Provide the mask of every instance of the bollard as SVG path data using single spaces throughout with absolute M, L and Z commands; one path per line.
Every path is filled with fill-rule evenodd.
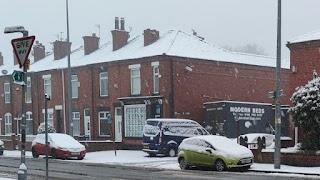
M 26 180 L 27 178 L 27 168 L 25 164 L 23 162 L 19 167 L 18 176 L 18 180 Z

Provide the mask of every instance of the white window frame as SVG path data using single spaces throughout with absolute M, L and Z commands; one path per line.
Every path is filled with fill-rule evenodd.
M 73 124 L 73 134 L 77 136 L 80 136 L 80 112 L 76 111 L 77 112 L 72 112 Z M 78 128 L 77 130 L 76 132 L 76 128 Z M 77 123 L 74 122 L 78 121 L 77 122 Z M 77 126 L 74 125 L 78 124 L 77 125 Z
M 109 128 L 109 134 L 105 134 L 107 135 L 103 134 L 102 136 L 101 131 L 101 127 L 100 129 L 101 125 L 101 121 L 107 121 L 107 117 L 109 113 L 110 115 L 110 112 L 108 111 L 102 111 L 98 112 L 99 127 L 99 136 L 100 136 L 110 137 L 110 133 L 111 133 Z M 103 117 L 100 116 L 100 114 L 103 114 Z M 105 123 L 108 125 L 109 125 L 107 122 Z
M 131 95 L 139 95 L 141 92 L 141 76 L 140 69 L 141 65 L 139 64 L 135 64 L 133 65 L 129 65 L 130 73 L 131 92 Z M 135 74 L 136 70 L 139 73 Z
M 44 75 L 43 77 L 44 89 L 44 93 L 50 96 L 52 100 L 52 94 L 51 79 L 51 75 Z
M 100 95 L 101 97 L 108 96 L 108 73 L 106 72 L 102 72 L 99 74 L 100 84 Z M 105 88 L 105 92 L 103 91 L 103 87 Z
M 5 103 L 10 103 L 11 101 L 10 87 L 10 83 L 6 82 L 5 84 L 4 82 L 4 95 Z
M 146 121 L 146 105 L 144 104 L 137 104 L 135 105 L 128 105 L 124 106 L 124 110 L 125 130 L 125 137 L 142 137 L 143 127 Z
M 12 117 L 11 113 L 6 113 L 5 116 L 5 135 L 11 135 L 12 133 Z
M 32 135 L 34 130 L 33 127 L 34 126 L 30 127 L 29 128 L 28 124 L 33 124 L 33 116 L 32 112 L 28 111 L 27 113 L 26 111 L 26 131 L 25 131 L 27 135 Z M 27 131 L 31 128 L 32 129 L 32 133 L 27 133 L 30 131 Z M 30 122 L 32 123 L 27 123 Z
M 78 76 L 76 75 L 71 75 L 71 79 L 72 89 L 72 98 L 78 98 Z
M 31 82 L 31 78 L 29 77 L 27 77 L 27 81 L 26 92 L 27 90 L 26 95 L 26 103 L 32 103 L 32 95 Z
M 152 63 L 153 69 L 153 93 L 159 93 L 160 87 L 159 88 L 160 84 L 160 77 L 159 66 L 159 62 L 154 62 Z
M 48 123 L 50 123 L 54 128 L 54 124 L 53 109 L 51 108 L 49 109 L 47 109 L 47 113 L 48 117 L 47 116 Z M 43 122 L 45 122 L 45 109 L 42 109 L 43 117 Z

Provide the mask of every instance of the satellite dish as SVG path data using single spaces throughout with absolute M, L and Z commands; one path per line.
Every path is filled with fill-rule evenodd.
M 0 71 L 3 72 L 1 73 L 5 75 L 9 72 L 8 71 L 4 69 L 5 70 Z

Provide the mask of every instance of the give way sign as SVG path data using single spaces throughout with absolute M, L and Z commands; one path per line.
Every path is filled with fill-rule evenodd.
M 11 43 L 13 47 L 14 51 L 15 54 L 17 59 L 20 66 L 20 68 L 24 66 L 26 61 L 27 61 L 29 53 L 30 53 L 32 45 L 33 45 L 35 38 L 35 36 L 29 36 L 25 37 L 16 39 L 12 39 Z

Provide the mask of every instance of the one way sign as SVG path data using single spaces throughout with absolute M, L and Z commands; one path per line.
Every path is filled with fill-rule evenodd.
M 20 68 L 24 66 L 26 61 L 27 61 L 29 53 L 30 53 L 32 45 L 33 45 L 35 38 L 35 36 L 30 36 L 26 37 L 15 39 L 12 40 L 11 43 L 13 47 L 15 55 L 16 55 L 18 62 L 20 66 Z

